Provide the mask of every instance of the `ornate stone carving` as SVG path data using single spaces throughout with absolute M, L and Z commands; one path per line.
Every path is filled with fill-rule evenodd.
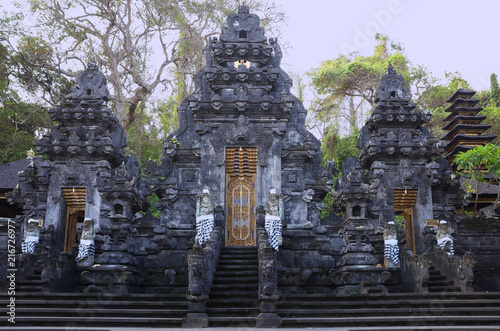
M 38 221 L 34 219 L 29 219 L 26 224 L 24 239 L 22 243 L 22 252 L 25 254 L 34 254 L 35 249 L 38 244 L 40 239 L 40 235 L 39 228 L 40 225 Z
M 261 126 L 249 124 L 249 121 L 242 115 L 240 115 L 235 124 L 229 124 L 223 125 L 215 132 L 211 135 L 210 142 L 215 150 L 216 164 L 221 167 L 224 163 L 224 148 L 227 146 L 257 146 L 257 152 L 258 164 L 264 167 L 267 163 L 267 154 L 273 143 L 273 135 Z
M 440 220 L 437 230 L 436 237 L 438 247 L 445 252 L 450 255 L 454 255 L 455 254 L 452 235 L 453 229 L 450 222 L 444 220 Z
M 282 194 L 277 194 L 275 189 L 271 189 L 266 203 L 265 210 L 265 230 L 267 231 L 269 243 L 274 250 L 278 251 L 279 247 L 282 243 L 282 228 L 283 206 L 283 198 Z
M 394 222 L 390 221 L 385 225 L 384 234 L 384 249 L 385 267 L 390 268 L 399 267 L 399 245 L 397 237 L 397 230 Z
M 208 188 L 204 188 L 201 194 L 197 195 L 196 202 L 196 230 L 197 234 L 195 240 L 199 245 L 204 245 L 209 238 L 212 231 L 214 227 L 214 220 L 213 209 L 210 194 Z
M 81 238 L 79 244 L 78 250 L 78 254 L 75 260 L 79 266 L 91 266 L 94 264 L 95 244 L 95 235 L 94 222 L 91 218 L 87 218 L 84 220 Z

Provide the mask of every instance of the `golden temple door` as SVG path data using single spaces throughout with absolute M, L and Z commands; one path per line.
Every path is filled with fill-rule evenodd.
M 256 214 L 255 210 L 256 200 L 256 181 L 257 159 L 257 148 L 227 148 L 226 150 L 226 210 L 225 243 L 226 246 L 256 246 Z
M 412 189 L 413 190 L 399 189 L 395 189 L 394 192 L 394 206 L 395 212 L 403 216 L 405 221 L 404 223 L 406 236 L 406 248 L 411 249 L 415 255 L 416 254 L 415 237 L 415 229 L 414 224 L 413 209 L 416 197 L 418 190 Z
M 77 240 L 77 233 L 78 225 L 82 226 L 84 219 L 85 215 L 86 195 L 86 188 L 62 188 L 63 195 L 65 200 L 67 210 L 66 215 L 66 221 L 65 238 L 64 251 L 69 252 L 72 246 L 76 244 Z

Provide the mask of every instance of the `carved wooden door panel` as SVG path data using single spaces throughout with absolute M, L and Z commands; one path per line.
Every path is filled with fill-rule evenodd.
M 226 148 L 226 213 L 225 240 L 226 246 L 256 246 L 256 215 L 255 211 L 256 197 L 256 178 L 257 152 L 256 148 Z
M 407 248 L 412 250 L 414 254 L 416 254 L 415 239 L 414 220 L 413 209 L 416 197 L 418 190 L 414 189 L 394 189 L 394 205 L 395 213 L 397 212 L 401 214 L 405 219 L 406 247 Z
M 65 200 L 67 210 L 66 215 L 66 221 L 65 238 L 64 251 L 69 252 L 71 248 L 77 241 L 77 230 L 78 224 L 83 224 L 84 219 L 85 215 L 86 195 L 86 188 L 76 188 L 73 187 L 69 188 L 62 188 L 62 192 Z

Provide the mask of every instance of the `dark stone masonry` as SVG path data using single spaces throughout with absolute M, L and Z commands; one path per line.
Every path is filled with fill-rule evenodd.
M 188 327 L 207 327 L 212 291 L 217 276 L 219 257 L 224 252 L 224 264 L 231 260 L 227 252 L 242 247 L 234 261 L 254 257 L 258 283 L 253 294 L 260 303 L 256 326 L 272 328 L 281 324 L 275 305 L 283 295 L 315 293 L 359 294 L 433 291 L 429 271 L 440 270 L 455 289 L 462 292 L 500 290 L 500 237 L 498 216 L 481 220 L 465 218 L 455 212 L 468 202 L 461 195 L 459 178 L 445 156 L 446 143 L 438 139 L 424 126 L 432 114 L 415 106 L 404 80 L 390 64 L 382 78 L 375 106 L 359 137 L 360 158 L 349 158 L 341 169 L 334 169 L 333 162 L 321 167 L 320 142 L 304 127 L 307 113 L 301 101 L 290 92 L 292 81 L 280 66 L 282 53 L 277 38 L 266 38 L 259 17 L 242 5 L 238 12 L 229 16 L 220 36 L 211 38 L 205 49 L 206 64 L 195 77 L 195 91 L 178 108 L 180 127 L 164 141 L 161 164 L 151 163 L 143 170 L 135 157 L 125 155 L 126 137 L 124 130 L 106 104 L 110 100 L 106 79 L 93 62 L 78 75 L 73 90 L 62 105 L 49 109 L 49 115 L 55 123 L 50 132 L 34 143 L 35 152 L 45 156 L 30 157 L 21 167 L 18 185 L 4 195 L 19 212 L 15 219 L 18 232 L 17 249 L 18 277 L 20 281 L 36 274 L 40 276 L 43 292 L 106 293 L 165 293 L 186 295 L 190 307 L 183 324 Z M 322 201 L 330 190 L 338 212 L 321 220 Z M 153 192 L 159 196 L 159 219 L 147 213 L 148 203 L 144 198 Z M 0 243 L 6 247 L 6 231 L 1 231 Z M 335 184 L 332 178 L 341 170 L 342 174 Z M 3 218 L 0 227 L 6 228 L 8 218 Z M 1 275 L 6 274 L 7 265 L 2 264 Z M 242 276 L 242 283 L 254 277 Z

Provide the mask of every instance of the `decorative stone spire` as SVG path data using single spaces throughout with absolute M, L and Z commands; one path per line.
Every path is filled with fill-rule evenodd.
M 93 59 L 88 65 L 86 70 L 79 73 L 76 79 L 76 84 L 73 88 L 70 97 L 73 99 L 80 99 L 101 100 L 108 101 L 110 100 L 109 93 L 107 86 L 107 81 L 104 75 L 100 72 L 96 63 Z
M 398 75 L 391 63 L 388 65 L 387 74 L 382 77 L 381 81 L 381 85 L 378 91 L 376 102 L 400 102 L 407 103 L 410 99 L 410 94 L 409 90 L 405 86 L 405 81 L 402 75 Z
M 52 126 L 51 132 L 47 134 L 41 139 L 34 142 L 36 152 L 48 155 L 50 159 L 60 161 L 68 161 L 72 159 L 78 159 L 90 161 L 108 160 L 114 168 L 118 166 L 124 161 L 123 148 L 127 145 L 125 132 L 110 109 L 106 106 L 106 102 L 110 100 L 106 77 L 99 70 L 95 62 L 91 61 L 86 69 L 78 74 L 71 94 L 67 98 L 63 105 L 57 106 L 48 110 L 50 118 L 60 124 Z
M 238 12 L 239 13 L 249 14 L 249 8 L 246 4 L 244 4 L 240 6 L 239 5 Z

